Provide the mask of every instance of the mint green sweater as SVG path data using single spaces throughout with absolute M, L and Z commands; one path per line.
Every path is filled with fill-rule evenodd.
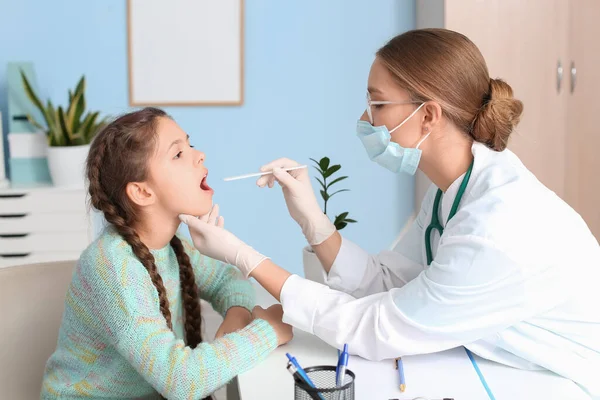
M 240 331 L 226 335 L 210 343 L 203 342 L 194 349 L 186 347 L 180 285 L 177 259 L 170 245 L 152 252 L 167 292 L 172 316 L 173 331 L 168 328 L 159 308 L 158 294 L 146 270 L 133 253 L 130 246 L 110 227 L 82 253 L 66 296 L 64 313 L 56 350 L 46 364 L 41 399 L 58 399 L 104 398 L 112 399 L 157 398 L 158 392 L 169 399 L 201 399 L 227 383 L 235 376 L 253 367 L 278 346 L 274 329 L 265 320 L 256 320 Z M 236 268 L 202 256 L 184 237 L 180 237 L 193 265 L 200 296 L 212 304 L 213 308 L 223 316 L 232 306 L 241 306 L 251 310 L 254 305 L 254 292 L 250 282 L 244 279 Z

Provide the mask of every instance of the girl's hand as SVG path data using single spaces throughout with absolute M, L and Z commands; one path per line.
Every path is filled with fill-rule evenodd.
M 237 307 L 232 307 L 227 311 L 224 319 L 222 323 L 216 333 L 215 339 L 222 337 L 229 333 L 235 332 L 247 326 L 253 319 L 251 312 L 245 308 L 235 306 Z
M 282 320 L 283 316 L 283 310 L 281 304 L 276 304 L 264 309 L 259 306 L 254 307 L 252 315 L 256 319 L 264 319 L 273 327 L 276 333 L 278 341 L 278 345 L 282 345 L 290 341 L 293 337 L 293 333 L 292 326 L 283 322 Z

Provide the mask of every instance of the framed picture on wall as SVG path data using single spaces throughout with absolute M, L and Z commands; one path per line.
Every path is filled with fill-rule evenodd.
M 129 106 L 148 106 L 243 105 L 243 65 L 244 61 L 243 18 L 243 0 L 127 0 L 128 59 L 129 79 Z

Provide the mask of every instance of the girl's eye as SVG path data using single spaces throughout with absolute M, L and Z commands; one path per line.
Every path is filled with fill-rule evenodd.
M 193 148 L 194 148 L 194 146 L 190 144 L 190 147 Z
M 180 151 L 175 155 L 174 159 L 179 159 L 182 153 L 182 151 Z
M 376 109 L 381 109 L 384 105 L 385 104 L 377 104 L 372 106 Z

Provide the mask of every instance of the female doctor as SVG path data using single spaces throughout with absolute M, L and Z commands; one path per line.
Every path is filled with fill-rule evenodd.
M 373 360 L 440 351 L 462 345 L 484 358 L 523 369 L 547 369 L 575 381 L 591 393 L 600 395 L 600 289 L 600 246 L 580 216 L 536 178 L 506 146 L 523 108 L 507 83 L 489 77 L 486 63 L 476 46 L 465 36 L 447 29 L 412 30 L 394 38 L 378 51 L 368 79 L 367 108 L 357 125 L 357 134 L 372 161 L 396 173 L 414 174 L 419 167 L 433 183 L 410 230 L 394 250 L 371 255 L 339 234 L 318 205 L 306 168 L 284 173 L 283 168 L 299 165 L 289 159 L 279 159 L 263 167 L 263 171 L 273 170 L 273 174 L 259 178 L 258 185 L 272 187 L 275 180 L 281 185 L 287 206 L 327 273 L 326 286 L 287 272 L 225 230 L 216 206 L 212 213 L 199 219 L 181 215 L 182 221 L 188 224 L 194 243 L 202 253 L 232 264 L 256 280 L 282 303 L 285 322 L 316 335 L 337 349 L 347 342 L 352 353 Z

